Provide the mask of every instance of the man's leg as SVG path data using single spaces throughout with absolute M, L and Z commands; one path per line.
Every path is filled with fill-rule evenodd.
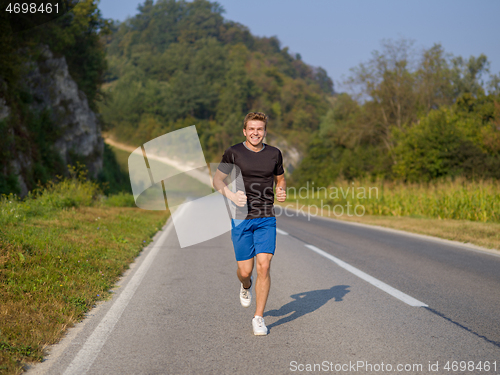
M 254 258 L 252 258 L 247 260 L 241 261 L 237 261 L 237 267 L 238 265 L 237 274 L 238 278 L 243 285 L 243 287 L 247 289 L 251 286 L 250 282 L 250 278 L 252 274 L 254 263 Z
M 255 316 L 263 316 L 265 307 L 267 300 L 270 288 L 271 283 L 270 272 L 270 265 L 273 255 L 269 253 L 259 253 L 256 255 L 257 261 L 257 278 L 255 282 L 256 303 L 256 307 Z
M 237 262 L 237 276 L 244 288 L 250 288 L 250 278 L 252 274 L 254 263 L 255 250 L 253 242 L 253 233 L 251 229 L 251 220 L 240 220 L 236 226 L 233 219 L 232 225 L 231 236 Z

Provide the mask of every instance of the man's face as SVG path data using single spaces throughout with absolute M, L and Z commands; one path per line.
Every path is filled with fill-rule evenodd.
M 246 128 L 243 129 L 243 132 L 246 138 L 247 142 L 254 146 L 257 146 L 262 143 L 265 136 L 266 136 L 265 125 L 264 121 L 256 120 L 251 120 L 247 122 Z

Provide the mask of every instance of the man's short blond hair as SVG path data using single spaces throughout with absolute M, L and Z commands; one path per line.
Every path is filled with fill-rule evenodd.
M 255 120 L 257 121 L 261 121 L 265 123 L 265 130 L 267 130 L 267 128 L 268 116 L 265 114 L 261 112 L 250 112 L 245 116 L 244 123 L 244 129 L 246 129 L 247 123 L 249 121 Z

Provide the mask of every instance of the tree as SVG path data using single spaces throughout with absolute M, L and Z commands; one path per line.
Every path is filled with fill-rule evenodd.
M 491 75 L 488 84 L 488 93 L 492 95 L 500 97 L 500 72 L 499 74 Z
M 418 113 L 425 114 L 434 109 L 436 109 L 444 105 L 451 105 L 455 99 L 451 79 L 451 73 L 448 62 L 449 57 L 445 54 L 444 50 L 440 44 L 435 44 L 434 46 L 424 51 L 416 73 L 416 86 L 418 101 Z
M 487 58 L 483 53 L 478 57 L 471 56 L 469 59 L 465 59 L 459 56 L 452 59 L 451 79 L 454 91 L 454 96 L 457 98 L 465 93 L 469 93 L 476 97 L 479 95 L 484 94 L 484 83 L 481 79 L 483 74 L 488 73 L 490 64 Z
M 499 160 L 500 152 L 500 132 L 495 128 L 496 106 L 492 97 L 485 97 L 475 98 L 469 93 L 464 93 L 453 106 L 433 110 L 427 115 L 422 117 L 419 122 L 406 131 L 397 133 L 398 145 L 394 151 L 397 162 L 393 167 L 395 174 L 404 180 L 413 182 L 426 181 L 445 176 L 456 176 L 461 175 L 471 178 L 500 178 Z
M 414 90 L 416 78 L 412 71 L 412 66 L 415 54 L 412 48 L 413 42 L 404 39 L 395 42 L 391 41 L 383 41 L 383 52 L 373 51 L 371 60 L 351 70 L 353 74 L 345 83 L 350 86 L 358 88 L 358 99 L 372 104 L 366 105 L 373 127 L 378 128 L 377 134 L 388 150 L 392 150 L 394 146 L 391 130 L 394 126 L 400 129 L 416 120 L 416 108 L 417 96 Z

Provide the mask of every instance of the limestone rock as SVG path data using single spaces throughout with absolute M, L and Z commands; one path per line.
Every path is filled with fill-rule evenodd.
M 89 171 L 89 176 L 95 178 L 103 167 L 103 160 L 104 144 L 101 134 L 101 127 L 96 115 L 90 108 L 86 97 L 69 74 L 67 63 L 64 57 L 56 58 L 46 46 L 42 46 L 41 58 L 36 61 L 29 62 L 29 73 L 22 79 L 25 90 L 32 96 L 33 100 L 29 105 L 31 111 L 36 114 L 48 109 L 51 114 L 52 123 L 60 129 L 60 136 L 55 142 L 54 147 L 59 153 L 66 166 L 72 158 L 76 157 L 84 161 Z M 12 172 L 17 175 L 22 197 L 28 193 L 28 188 L 23 177 L 33 165 L 31 150 L 15 145 L 16 150 L 14 160 L 11 160 L 10 165 Z M 0 97 L 0 121 L 10 117 L 11 111 L 4 99 Z M 19 124 L 20 129 L 27 132 L 23 125 Z
M 30 105 L 32 110 L 41 111 L 47 108 L 51 109 L 53 123 L 62 129 L 62 135 L 55 143 L 55 147 L 59 152 L 65 164 L 69 161 L 71 152 L 84 158 L 91 177 L 95 177 L 102 168 L 103 160 L 104 143 L 101 134 L 101 128 L 95 113 L 89 107 L 86 96 L 78 87 L 76 83 L 70 76 L 65 58 L 55 58 L 48 48 L 44 46 L 41 61 L 31 64 L 31 72 L 27 75 L 25 82 L 35 101 Z

